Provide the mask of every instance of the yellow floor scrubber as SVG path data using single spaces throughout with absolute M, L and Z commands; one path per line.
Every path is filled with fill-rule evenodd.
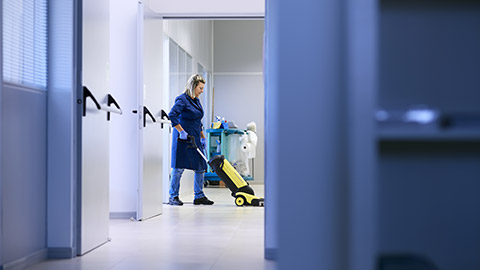
M 205 156 L 203 152 L 197 147 L 193 136 L 188 136 L 188 139 L 191 144 L 208 164 L 210 165 L 212 169 L 232 192 L 231 194 L 235 199 L 235 204 L 238 206 L 264 206 L 264 198 L 262 198 L 255 196 L 254 191 L 249 185 L 230 163 L 223 155 L 219 155 L 215 156 L 209 161 Z

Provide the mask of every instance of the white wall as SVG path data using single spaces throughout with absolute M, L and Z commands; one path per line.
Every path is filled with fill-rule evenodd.
M 194 71 L 196 71 L 196 65 L 195 61 L 200 63 L 211 72 L 213 69 L 213 53 L 212 55 L 213 41 L 212 39 L 213 35 L 212 26 L 213 28 L 213 22 L 209 20 L 164 20 L 164 33 L 174 40 L 178 44 L 188 53 L 194 58 Z
M 256 122 L 258 141 L 254 169 L 254 183 L 263 183 L 264 179 L 264 95 L 263 72 L 263 42 L 264 20 L 252 20 L 234 21 L 220 20 L 214 22 L 214 115 L 219 115 L 235 122 L 240 129 L 246 129 L 246 124 L 252 121 Z
M 263 72 L 263 44 L 264 20 L 216 20 L 214 23 L 214 56 L 215 74 L 228 72 L 232 73 L 256 73 L 256 75 Z

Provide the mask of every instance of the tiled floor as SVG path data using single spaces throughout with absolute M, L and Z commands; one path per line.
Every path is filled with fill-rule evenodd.
M 164 205 L 162 215 L 142 222 L 123 220 L 111 220 L 110 235 L 112 240 L 108 243 L 83 256 L 68 260 L 54 260 L 42 262 L 27 269 L 30 270 L 58 270 L 79 269 L 98 270 L 107 269 L 120 270 L 143 269 L 194 270 L 242 270 L 246 269 L 257 270 L 276 270 L 275 262 L 264 260 L 264 209 L 260 207 L 236 207 L 228 189 L 217 187 L 209 187 L 204 190 L 208 197 L 216 202 L 213 206 L 196 206 L 192 204 L 193 195 L 182 194 L 181 198 L 186 204 L 182 206 L 174 206 Z M 252 185 L 257 195 L 264 196 L 263 185 Z

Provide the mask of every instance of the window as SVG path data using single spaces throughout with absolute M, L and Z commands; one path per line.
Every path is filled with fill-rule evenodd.
M 47 86 L 47 0 L 3 0 L 3 80 L 7 82 L 45 89 Z
M 171 107 L 174 103 L 174 100 L 178 94 L 179 89 L 178 82 L 178 75 L 179 77 L 178 71 L 179 67 L 178 66 L 178 45 L 175 43 L 170 39 L 169 46 L 169 85 L 170 101 L 169 103 Z
M 169 45 L 169 78 L 170 104 L 173 105 L 174 101 L 177 96 L 185 91 L 186 82 L 191 75 L 193 75 L 193 60 L 191 56 L 183 49 L 176 43 L 170 38 Z
M 202 95 L 202 104 L 204 111 L 204 116 L 202 120 L 203 125 L 205 128 L 209 128 L 209 125 L 212 120 L 211 111 L 210 109 L 211 107 L 210 97 L 212 96 L 211 90 L 212 88 L 211 86 L 213 82 L 210 74 L 206 68 L 198 62 L 198 74 L 202 75 L 202 76 L 206 81 L 204 89 L 204 93 Z

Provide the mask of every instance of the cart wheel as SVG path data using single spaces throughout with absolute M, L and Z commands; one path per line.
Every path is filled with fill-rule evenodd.
M 245 200 L 244 196 L 240 195 L 238 196 L 237 196 L 235 200 L 235 204 L 238 206 L 243 206 L 245 204 Z

